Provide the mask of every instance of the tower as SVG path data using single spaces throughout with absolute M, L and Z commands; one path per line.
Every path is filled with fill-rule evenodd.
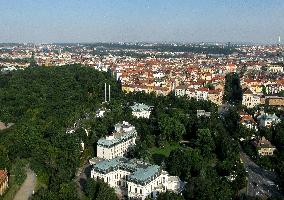
M 278 39 L 278 43 L 280 46 L 281 42 L 281 36 L 279 36 Z
M 105 92 L 104 90 L 105 94 L 104 96 L 105 98 L 104 97 L 105 101 L 103 102 L 107 102 L 107 93 L 106 89 L 107 91 L 107 86 L 105 82 Z

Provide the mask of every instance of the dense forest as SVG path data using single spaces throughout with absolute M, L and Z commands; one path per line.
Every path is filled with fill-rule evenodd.
M 119 89 L 115 81 L 111 78 L 109 74 L 98 72 L 94 70 L 77 66 L 67 66 L 65 67 L 44 68 L 36 67 L 18 71 L 0 76 L 0 121 L 16 124 L 10 128 L 0 133 L 0 168 L 12 168 L 15 160 L 19 158 L 29 160 L 31 166 L 38 175 L 44 186 L 56 197 L 63 187 L 74 187 L 70 183 L 80 163 L 80 139 L 78 134 L 66 134 L 66 128 L 71 126 L 75 120 L 81 117 L 84 113 L 93 111 L 102 101 L 104 83 L 110 84 L 114 95 L 119 94 Z
M 115 123 L 125 120 L 136 126 L 139 137 L 137 144 L 129 153 L 128 157 L 137 157 L 149 162 L 159 164 L 171 174 L 179 176 L 182 180 L 187 182 L 185 190 L 182 195 L 170 193 L 161 194 L 159 199 L 241 199 L 247 199 L 238 192 L 246 186 L 246 173 L 240 160 L 238 144 L 232 135 L 232 130 L 237 127 L 233 111 L 222 118 L 219 117 L 217 106 L 207 101 L 189 100 L 185 98 L 178 98 L 171 94 L 165 97 L 152 94 L 137 93 L 127 94 L 122 93 L 119 84 L 107 73 L 76 65 L 69 66 L 48 68 L 36 67 L 0 75 L 0 121 L 14 124 L 10 129 L 0 132 L 0 168 L 13 169 L 16 160 L 24 159 L 38 175 L 39 187 L 32 199 L 115 199 L 114 191 L 105 184 L 88 179 L 85 184 L 84 194 L 77 192 L 77 187 L 73 181 L 78 167 L 90 157 L 95 156 L 97 140 L 111 131 Z M 135 102 L 145 103 L 154 107 L 150 119 L 133 119 L 129 106 Z M 104 97 L 104 83 L 111 85 L 111 102 L 101 104 Z M 80 126 L 74 134 L 66 133 L 66 129 L 71 126 L 80 118 Z M 94 117 L 97 109 L 103 107 L 109 110 L 103 118 Z M 196 109 L 201 109 L 211 112 L 211 116 L 197 118 Z M 169 154 L 157 153 L 153 149 L 166 150 L 171 147 Z M 85 143 L 85 151 L 81 154 L 80 141 Z M 85 133 L 85 129 L 89 130 L 89 137 Z

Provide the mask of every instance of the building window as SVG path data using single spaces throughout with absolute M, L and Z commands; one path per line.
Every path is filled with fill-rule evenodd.
M 140 194 L 142 194 L 142 189 L 140 189 Z
M 137 188 L 135 188 L 135 193 L 137 193 Z

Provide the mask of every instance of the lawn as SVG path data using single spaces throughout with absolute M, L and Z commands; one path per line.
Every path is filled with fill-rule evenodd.
M 151 152 L 153 162 L 156 164 L 160 165 L 165 159 L 166 158 L 169 156 L 171 151 L 180 147 L 181 146 L 177 143 L 171 143 L 173 144 L 169 144 L 163 147 L 154 147 L 150 149 L 150 154 Z

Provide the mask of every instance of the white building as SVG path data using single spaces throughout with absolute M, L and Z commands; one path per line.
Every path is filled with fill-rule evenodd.
M 261 101 L 259 96 L 249 88 L 245 88 L 243 92 L 243 94 L 242 105 L 243 105 L 249 108 L 252 108 L 260 104 Z
M 149 118 L 151 113 L 151 107 L 142 103 L 136 103 L 132 106 L 131 107 L 132 111 L 132 115 L 138 118 Z
M 283 71 L 283 66 L 275 64 L 268 64 L 267 69 L 269 72 L 278 73 L 278 72 L 282 73 L 284 70 Z
M 209 89 L 207 88 L 200 88 L 196 90 L 196 97 L 197 101 L 204 100 L 208 100 L 208 95 Z
M 115 130 L 110 136 L 106 136 L 106 138 L 102 138 L 98 140 L 97 145 L 97 157 L 107 159 L 112 159 L 119 156 L 124 156 L 128 151 L 131 146 L 135 145 L 135 141 L 137 136 L 137 132 L 134 126 L 133 126 L 127 122 L 123 121 L 123 123 L 119 123 L 115 125 Z
M 175 90 L 175 96 L 183 96 L 187 95 L 187 91 L 189 88 L 189 86 L 187 85 L 180 85 L 176 87 Z
M 184 184 L 178 177 L 174 176 L 169 176 L 167 172 L 162 170 L 160 166 L 154 165 L 135 159 L 130 159 L 119 157 L 109 160 L 102 160 L 97 162 L 93 167 L 91 174 L 91 178 L 100 179 L 109 184 L 111 187 L 118 188 L 130 199 L 139 199 L 143 200 L 148 197 L 156 198 L 159 193 L 168 191 L 179 192 L 184 188 Z
M 258 122 L 260 127 L 271 127 L 271 126 L 276 124 L 280 122 L 281 122 L 280 118 L 278 117 L 274 114 L 272 114 L 274 115 L 265 113 L 260 115 L 257 118 Z
M 204 117 L 210 117 L 211 116 L 211 112 L 207 112 L 204 110 L 197 110 L 196 115 L 197 113 L 197 118 L 199 118 L 203 116 Z

